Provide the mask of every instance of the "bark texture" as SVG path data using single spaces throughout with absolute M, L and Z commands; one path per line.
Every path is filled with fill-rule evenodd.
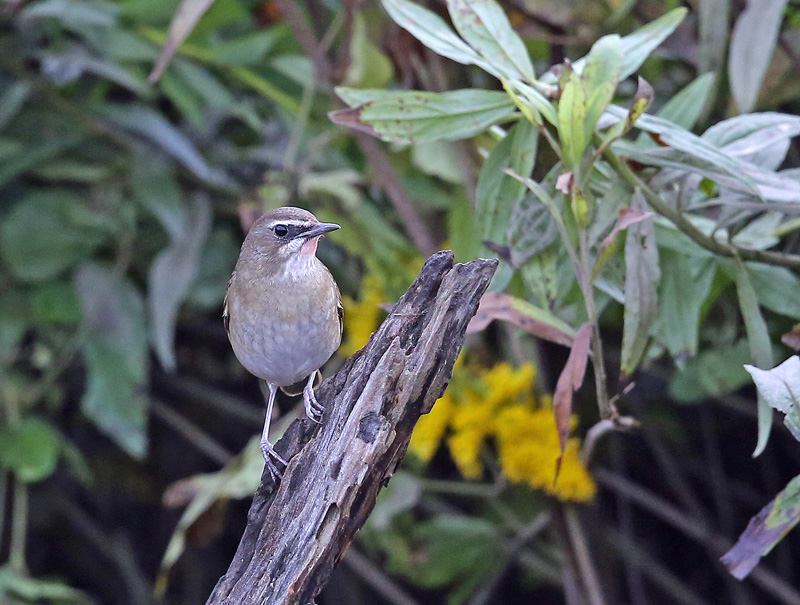
M 268 473 L 264 474 L 251 506 L 246 527 L 234 559 L 207 601 L 207 605 L 309 604 L 323 588 L 333 570 L 374 507 L 379 490 L 386 485 L 405 454 L 414 427 L 421 414 L 427 413 L 445 390 L 464 340 L 466 328 L 495 270 L 497 261 L 483 259 L 453 266 L 453 253 L 446 251 L 431 256 L 412 285 L 367 344 L 317 390 L 317 397 L 326 408 L 321 426 L 305 418 L 295 421 L 276 445 L 277 452 L 290 462 L 276 490 Z

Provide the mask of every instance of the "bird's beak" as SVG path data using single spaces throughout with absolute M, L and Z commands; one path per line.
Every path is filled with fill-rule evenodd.
M 300 237 L 308 239 L 321 236 L 329 232 L 337 230 L 341 228 L 339 225 L 331 223 L 320 223 L 319 225 L 311 229 L 300 234 Z

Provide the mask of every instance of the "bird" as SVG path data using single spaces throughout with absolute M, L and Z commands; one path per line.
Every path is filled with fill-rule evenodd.
M 316 399 L 314 389 L 321 380 L 320 369 L 340 347 L 343 330 L 343 305 L 338 285 L 329 270 L 315 255 L 321 236 L 341 228 L 337 224 L 320 222 L 311 212 L 297 207 L 281 207 L 265 213 L 252 225 L 245 238 L 224 298 L 223 320 L 234 354 L 245 369 L 261 380 L 266 402 L 266 415 L 260 443 L 266 466 L 276 480 L 283 476 L 278 464 L 286 467 L 287 463 L 274 449 L 268 438 L 272 411 L 278 388 L 291 395 L 302 393 L 306 415 L 316 422 L 320 422 L 324 408 Z

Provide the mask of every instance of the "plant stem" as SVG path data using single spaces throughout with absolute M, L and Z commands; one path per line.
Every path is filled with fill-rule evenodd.
M 795 270 L 800 270 L 800 255 L 796 255 L 764 250 L 758 250 L 747 248 L 741 248 L 728 242 L 721 241 L 702 232 L 682 213 L 677 209 L 672 207 L 655 192 L 621 159 L 612 150 L 605 150 L 604 155 L 622 177 L 632 186 L 641 191 L 650 207 L 658 213 L 671 221 L 676 227 L 693 241 L 707 250 L 718 255 L 733 258 L 740 257 L 742 260 L 760 262 L 771 265 L 786 267 Z
M 604 357 L 598 317 L 595 303 L 589 254 L 588 231 L 582 226 L 579 230 L 579 239 L 581 270 L 579 274 L 580 285 L 583 293 L 588 318 L 593 327 L 592 348 L 592 366 L 594 371 L 597 397 L 601 418 L 614 420 L 618 415 L 616 409 L 609 399 L 607 387 L 607 378 L 604 361 Z
M 9 566 L 13 573 L 20 576 L 27 575 L 25 559 L 25 549 L 27 534 L 28 506 L 28 489 L 27 484 L 17 478 L 14 485 L 12 507 L 12 516 L 9 551 Z

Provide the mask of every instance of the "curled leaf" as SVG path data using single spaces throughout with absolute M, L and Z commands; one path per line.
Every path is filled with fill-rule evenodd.
M 761 557 L 767 554 L 800 520 L 800 475 L 791 480 L 787 486 L 773 500 L 751 519 L 747 527 L 736 543 L 720 560 L 731 575 L 740 580 L 744 579 L 758 563 Z
M 568 325 L 548 311 L 535 306 L 523 300 L 504 293 L 489 292 L 483 296 L 476 314 L 472 319 L 467 329 L 467 334 L 479 332 L 484 329 L 494 320 L 500 320 L 507 321 L 537 337 L 566 346 L 571 346 L 576 332 Z
M 569 423 L 572 410 L 572 401 L 574 392 L 578 390 L 583 382 L 587 364 L 593 328 L 593 324 L 587 322 L 580 327 L 576 335 L 567 361 L 558 379 L 553 399 L 555 420 L 558 432 L 560 448 L 560 454 L 557 462 L 556 477 L 557 479 L 569 434 Z

